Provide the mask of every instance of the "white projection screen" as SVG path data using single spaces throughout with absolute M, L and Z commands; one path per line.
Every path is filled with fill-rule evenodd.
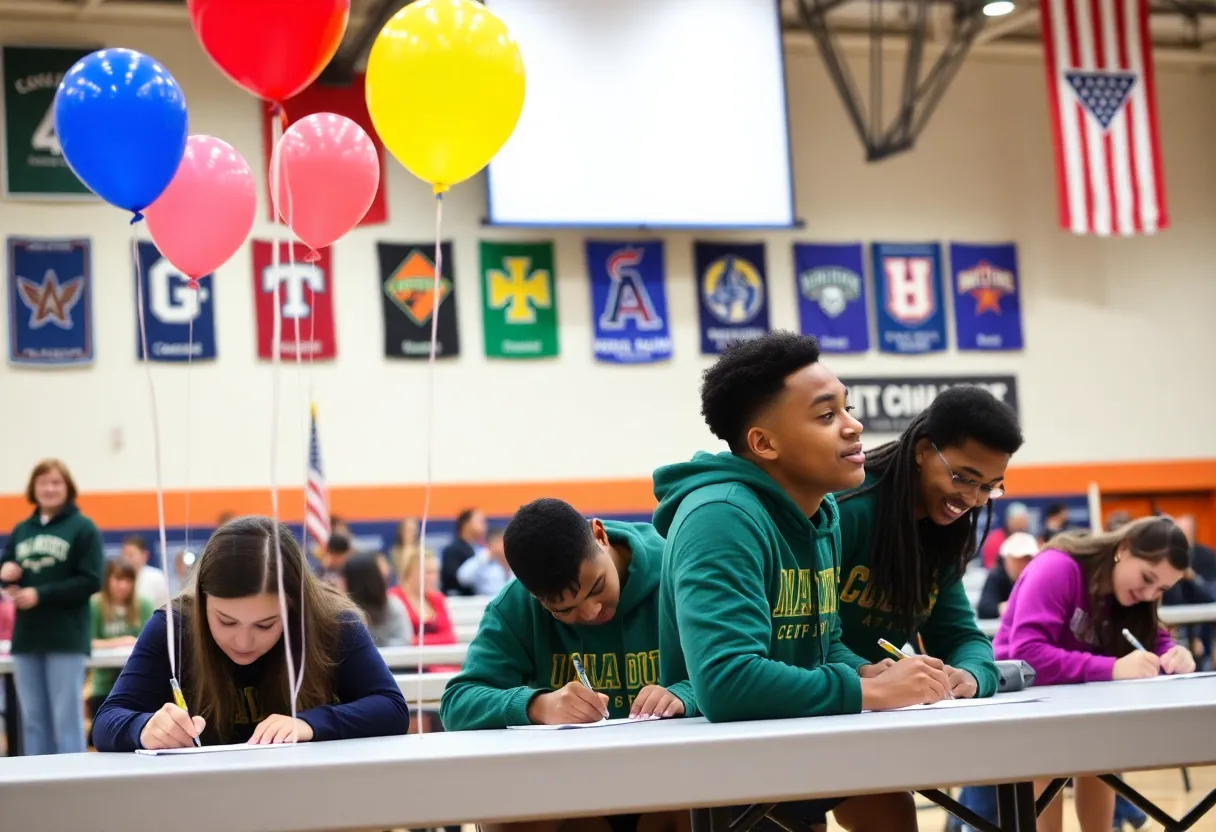
M 486 6 L 505 21 L 520 45 L 527 74 L 526 102 L 516 131 L 488 168 L 488 224 L 522 226 L 783 228 L 795 225 L 779 0 L 484 0 Z

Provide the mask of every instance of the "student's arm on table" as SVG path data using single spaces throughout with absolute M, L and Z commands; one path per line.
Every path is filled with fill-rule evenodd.
M 1082 573 L 1048 569 L 1025 571 L 1020 578 L 1019 602 L 1007 624 L 1010 629 L 1009 648 L 1012 657 L 1026 662 L 1034 668 L 1040 684 L 1064 684 L 1111 680 L 1116 660 L 1112 657 L 1062 649 L 1056 646 L 1067 629 L 1074 610 L 1073 600 L 1077 594 Z
M 921 629 L 927 651 L 950 667 L 968 673 L 974 681 L 976 690 L 973 695 L 977 697 L 989 697 L 996 693 L 999 683 L 999 673 L 994 661 L 992 643 L 979 629 L 970 603 L 961 580 L 954 580 L 940 590 L 936 604 Z M 957 674 L 950 674 L 956 695 L 969 695 L 970 684 L 957 678 Z
M 486 608 L 479 629 L 468 649 L 462 671 L 447 684 L 441 699 L 440 716 L 445 729 L 450 731 L 504 728 L 530 724 L 527 708 L 535 697 L 548 691 L 528 686 L 526 681 L 535 676 L 535 662 L 519 637 L 507 624 L 498 608 L 492 605 Z
M 141 747 L 141 734 L 148 721 L 171 699 L 170 680 L 172 675 L 167 650 L 167 626 L 164 612 L 158 612 L 145 625 L 111 692 L 99 709 L 93 720 L 93 734 L 94 744 L 98 751 L 133 751 Z

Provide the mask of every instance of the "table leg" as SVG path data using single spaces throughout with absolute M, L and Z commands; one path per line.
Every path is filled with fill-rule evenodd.
M 1012 783 L 997 784 L 998 827 L 1005 832 L 1020 832 L 1018 825 L 1018 810 L 1016 785 Z
M 1017 827 L 1008 827 L 1012 829 L 1016 828 L 1016 832 L 1036 832 L 1037 824 L 1037 814 L 1033 781 L 1025 781 L 1014 784 L 1014 788 L 1017 817 Z
M 20 727 L 20 710 L 14 676 L 11 672 L 4 675 L 5 707 L 5 714 L 6 754 L 11 757 L 21 755 L 22 745 Z

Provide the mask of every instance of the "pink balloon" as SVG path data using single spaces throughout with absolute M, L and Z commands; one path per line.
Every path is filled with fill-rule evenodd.
M 252 229 L 256 211 L 256 188 L 251 169 L 240 153 L 220 139 L 204 135 L 193 135 L 188 138 L 185 153 L 173 179 L 165 191 L 144 213 L 151 236 L 161 254 L 187 278 L 197 279 L 211 273 L 229 259 L 242 245 Z
M 277 175 L 277 211 L 284 221 L 300 240 L 315 251 L 332 244 L 356 226 L 366 214 L 377 192 L 380 174 L 379 156 L 375 146 L 365 131 L 354 120 L 332 113 L 316 113 L 297 120 L 284 133 L 271 158 L 271 188 Z

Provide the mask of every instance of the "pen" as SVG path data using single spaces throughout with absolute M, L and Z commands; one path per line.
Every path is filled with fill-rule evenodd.
M 903 659 L 908 657 L 904 652 L 885 639 L 879 637 L 878 642 L 879 646 L 897 660 Z
M 1148 652 L 1146 649 L 1132 633 L 1127 628 L 1123 628 L 1122 634 L 1135 650 L 1146 652 Z
M 177 679 L 172 676 L 170 681 L 176 705 L 189 715 L 187 704 Z M 196 747 L 201 747 L 200 739 L 197 736 L 193 738 L 193 742 Z
M 917 641 L 919 652 L 923 655 L 928 655 L 927 651 L 924 644 L 922 635 L 918 631 L 917 636 Z
M 580 658 L 576 655 L 572 655 L 572 661 L 573 665 L 581 683 L 589 690 L 593 692 L 595 691 L 586 674 Z

